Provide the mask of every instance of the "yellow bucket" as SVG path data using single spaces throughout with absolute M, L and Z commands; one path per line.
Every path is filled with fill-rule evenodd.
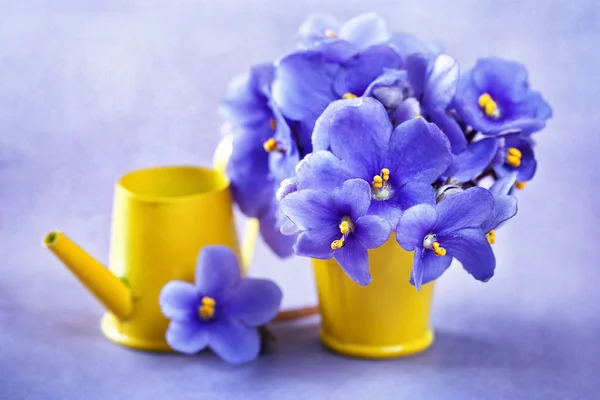
M 352 281 L 334 260 L 313 260 L 322 323 L 320 337 L 324 345 L 334 351 L 344 355 L 368 358 L 386 358 L 411 355 L 425 350 L 433 343 L 434 335 L 429 324 L 433 292 L 433 282 L 422 286 L 419 292 L 408 282 L 413 262 L 413 252 L 407 252 L 400 247 L 393 236 L 380 247 L 369 251 L 369 261 L 373 281 L 367 286 L 362 286 Z

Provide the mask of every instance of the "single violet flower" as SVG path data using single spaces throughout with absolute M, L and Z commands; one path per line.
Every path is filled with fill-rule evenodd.
M 298 38 L 302 48 L 316 50 L 325 53 L 332 60 L 343 60 L 373 45 L 386 43 L 390 37 L 384 20 L 374 13 L 363 13 L 342 24 L 335 17 L 325 14 L 316 14 L 309 17 L 301 26 L 298 33 Z
M 516 131 L 531 133 L 538 131 L 544 127 L 547 121 L 552 115 L 552 110 L 539 93 L 530 89 L 526 68 L 518 63 L 497 58 L 485 58 L 478 60 L 474 68 L 460 78 L 454 100 L 454 106 L 458 114 L 464 122 L 483 134 L 492 135 Z
M 307 188 L 328 191 L 350 178 L 359 178 L 371 184 L 371 199 L 368 214 L 377 215 L 387 220 L 391 226 L 395 226 L 403 210 L 420 203 L 435 204 L 435 193 L 431 185 L 448 168 L 451 158 L 448 140 L 435 124 L 427 123 L 423 118 L 416 118 L 405 122 L 393 128 L 385 109 L 377 100 L 367 97 L 353 100 L 341 108 L 332 103 L 335 112 L 326 111 L 316 124 L 313 137 L 327 137 L 329 151 L 318 147 L 323 143 L 315 143 L 315 152 L 305 158 L 297 167 L 297 184 L 299 189 Z
M 285 196 L 281 202 L 281 208 L 284 214 L 302 231 L 298 237 L 294 249 L 297 255 L 321 259 L 329 259 L 333 257 L 345 271 L 351 279 L 364 286 L 371 282 L 367 249 L 379 247 L 390 237 L 391 227 L 385 220 L 377 216 L 366 214 L 371 202 L 371 189 L 369 183 L 360 179 L 349 179 L 330 193 L 325 191 L 308 189 L 296 191 Z
M 506 135 L 486 138 L 474 142 L 462 153 L 457 156 L 453 162 L 456 168 L 451 177 L 461 182 L 468 182 L 482 173 L 490 166 L 498 177 L 502 178 L 515 175 L 516 180 L 515 185 L 520 188 L 524 187 L 526 182 L 532 179 L 537 168 L 537 162 L 534 156 L 533 141 L 530 136 L 517 133 L 512 133 Z
M 510 195 L 514 187 L 515 179 L 515 173 L 498 180 L 488 189 L 494 198 L 494 205 L 493 210 L 489 217 L 485 220 L 481 227 L 489 243 L 494 244 L 496 240 L 496 229 L 502 224 L 516 215 L 518 210 L 517 200 L 515 196 Z
M 464 268 L 477 280 L 486 281 L 493 277 L 496 261 L 492 250 L 481 227 L 491 215 L 494 205 L 494 198 L 488 190 L 477 186 L 446 197 L 434 206 L 427 204 L 420 204 L 410 208 L 403 214 L 396 229 L 396 240 L 406 251 L 414 251 L 414 262 L 410 280 L 418 289 L 423 285 L 440 277 L 450 265 L 453 258 L 461 262 Z
M 279 227 L 274 224 L 274 218 L 280 213 L 275 193 L 281 179 L 292 173 L 299 157 L 288 122 L 274 106 L 270 96 L 270 87 L 274 74 L 274 67 L 270 65 L 262 65 L 252 69 L 249 74 L 233 81 L 230 87 L 228 97 L 221 103 L 220 111 L 227 121 L 227 125 L 233 138 L 232 151 L 226 169 L 226 173 L 231 183 L 232 194 L 235 202 L 246 216 L 259 219 L 261 233 L 271 249 L 281 258 L 292 254 L 292 242 L 279 232 Z M 278 172 L 272 174 L 272 169 Z
M 402 60 L 392 47 L 385 45 L 379 45 L 366 48 L 352 57 L 340 63 L 328 60 L 325 55 L 316 51 L 301 51 L 290 54 L 279 61 L 276 70 L 272 90 L 275 102 L 285 117 L 292 120 L 301 121 L 308 126 L 306 130 L 311 132 L 316 120 L 332 101 L 344 98 L 354 98 L 362 96 L 370 83 L 388 69 L 399 69 L 402 65 Z
M 514 133 L 498 137 L 497 146 L 497 151 L 492 162 L 494 170 L 498 177 L 501 178 L 515 174 L 516 180 L 515 185 L 521 189 L 525 186 L 525 182 L 529 181 L 534 177 L 537 167 L 537 162 L 534 154 L 533 147 L 534 143 L 530 136 L 517 133 Z
M 206 246 L 200 253 L 195 274 L 195 284 L 182 281 L 172 281 L 166 284 L 161 291 L 159 301 L 162 313 L 171 321 L 165 337 L 168 343 L 175 351 L 188 354 L 194 354 L 208 347 L 227 362 L 236 364 L 248 362 L 256 358 L 260 350 L 260 336 L 257 328 L 271 321 L 277 315 L 283 294 L 276 284 L 269 280 L 249 278 L 242 278 L 239 265 L 234 254 L 228 247 L 220 246 Z

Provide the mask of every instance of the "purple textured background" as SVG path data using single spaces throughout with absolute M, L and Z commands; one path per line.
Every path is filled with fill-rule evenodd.
M 318 398 L 521 399 L 590 399 L 598 397 L 600 362 L 600 292 L 597 288 L 600 271 L 596 242 L 600 210 L 596 180 L 600 173 L 598 93 L 600 4 L 596 1 L 425 1 L 411 2 L 331 0 L 327 1 L 104 1 L 22 1 L 0 3 L 0 262 L 0 399 L 148 399 L 249 398 L 272 399 Z M 215 110 L 229 80 L 255 63 L 275 58 L 293 47 L 293 34 L 308 13 L 319 10 L 335 12 L 342 19 L 370 9 L 384 15 L 391 27 L 445 42 L 446 48 L 466 69 L 479 56 L 493 55 L 520 60 L 528 66 L 532 83 L 554 107 L 555 117 L 539 137 L 537 178 L 520 194 L 520 215 L 497 235 L 497 276 L 485 285 L 474 281 L 456 266 L 438 282 L 433 317 L 438 339 L 429 351 L 413 358 L 384 361 L 349 360 L 323 350 L 317 339 L 317 318 L 274 328 L 280 339 L 274 352 L 247 366 L 229 366 L 208 353 L 195 357 L 149 354 L 120 348 L 103 339 L 98 324 L 103 309 L 39 243 L 46 230 L 59 227 L 102 261 L 107 259 L 113 181 L 127 170 L 161 164 L 208 164 L 219 135 L 220 119 Z M 307 260 L 278 261 L 260 246 L 252 274 L 273 277 L 285 288 L 285 306 L 312 304 L 316 298 Z

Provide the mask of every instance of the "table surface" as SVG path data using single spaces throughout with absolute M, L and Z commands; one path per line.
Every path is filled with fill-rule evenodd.
M 598 94 L 600 3 L 595 1 L 424 1 L 412 2 L 331 0 L 327 1 L 114 1 L 21 1 L 0 4 L 0 266 L 0 399 L 164 399 L 233 398 L 286 399 L 318 398 L 469 399 L 592 399 L 600 397 L 600 318 L 598 314 L 600 266 L 595 239 L 600 227 L 597 177 L 600 172 Z M 273 351 L 248 365 L 230 366 L 208 353 L 191 357 L 137 352 L 114 345 L 103 338 L 98 325 L 103 309 L 39 243 L 46 230 L 59 227 L 104 262 L 107 258 L 113 180 L 130 169 L 163 164 L 209 164 L 221 123 L 215 109 L 230 79 L 256 63 L 271 60 L 292 48 L 294 31 L 311 11 L 331 11 L 343 19 L 371 9 L 385 16 L 390 26 L 431 39 L 444 40 L 447 51 L 468 68 L 478 56 L 495 55 L 522 61 L 528 66 L 532 83 L 554 107 L 555 117 L 538 139 L 539 175 L 520 195 L 520 215 L 497 235 L 497 275 L 487 284 L 478 283 L 455 265 L 437 284 L 432 322 L 438 337 L 429 351 L 411 358 L 382 361 L 347 359 L 324 350 L 318 340 L 318 317 L 272 327 L 279 339 Z M 285 289 L 284 306 L 312 305 L 316 298 L 309 264 L 305 259 L 278 260 L 260 245 L 251 274 L 273 278 Z

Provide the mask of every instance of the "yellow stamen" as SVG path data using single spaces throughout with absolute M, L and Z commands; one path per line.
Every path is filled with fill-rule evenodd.
M 375 175 L 373 178 L 372 184 L 373 188 L 378 189 L 379 189 L 383 187 L 383 178 L 379 175 Z
M 493 229 L 486 234 L 486 238 L 487 238 L 489 244 L 494 244 L 496 239 L 496 237 L 495 230 Z
M 480 108 L 484 108 L 486 104 L 492 100 L 491 96 L 487 93 L 484 93 L 479 97 L 478 102 Z
M 345 93 L 342 97 L 345 99 L 353 99 L 359 97 L 351 93 Z
M 336 33 L 329 29 L 326 29 L 324 32 L 325 35 L 331 38 L 335 38 L 334 39 L 338 38 L 338 35 Z
M 277 128 L 277 123 L 275 119 L 270 119 L 269 123 L 271 128 L 274 132 Z
M 269 153 L 274 151 L 277 150 L 277 143 L 275 139 L 274 138 L 270 138 L 263 143 L 263 147 L 266 152 L 270 152 Z
M 415 115 L 413 118 L 413 119 L 422 118 L 424 118 L 420 115 Z
M 383 180 L 387 182 L 389 180 L 389 176 L 390 172 L 389 169 L 385 168 L 384 167 L 381 171 L 381 173 Z
M 333 250 L 340 249 L 343 245 L 344 244 L 342 240 L 334 240 L 331 244 L 331 249 Z
M 519 167 L 521 164 L 521 158 L 511 155 L 507 155 L 506 160 L 508 164 L 514 167 Z
M 345 235 L 350 231 L 350 227 L 349 226 L 348 221 L 345 220 L 341 222 L 339 226 L 340 230 L 340 232 L 344 235 Z
M 203 297 L 201 301 L 201 305 L 198 309 L 199 316 L 204 320 L 208 320 L 214 317 L 216 301 L 212 298 L 208 297 Z
M 201 301 L 202 305 L 208 306 L 212 306 L 213 308 L 216 304 L 216 302 L 213 298 L 205 296 L 206 297 L 203 297 Z
M 484 93 L 479 97 L 478 102 L 479 107 L 483 110 L 486 115 L 491 118 L 498 118 L 500 115 L 500 111 L 497 106 L 497 104 L 488 93 Z
M 520 150 L 516 148 L 512 147 L 508 149 L 508 154 L 512 156 L 519 157 L 517 158 L 522 158 L 522 154 Z
M 438 242 L 433 242 L 432 247 L 433 247 L 434 255 L 437 256 L 445 256 L 446 254 L 446 249 L 440 246 Z
M 520 182 L 516 181 L 514 185 L 517 189 L 521 189 L 521 190 L 525 188 L 526 184 L 526 182 Z

